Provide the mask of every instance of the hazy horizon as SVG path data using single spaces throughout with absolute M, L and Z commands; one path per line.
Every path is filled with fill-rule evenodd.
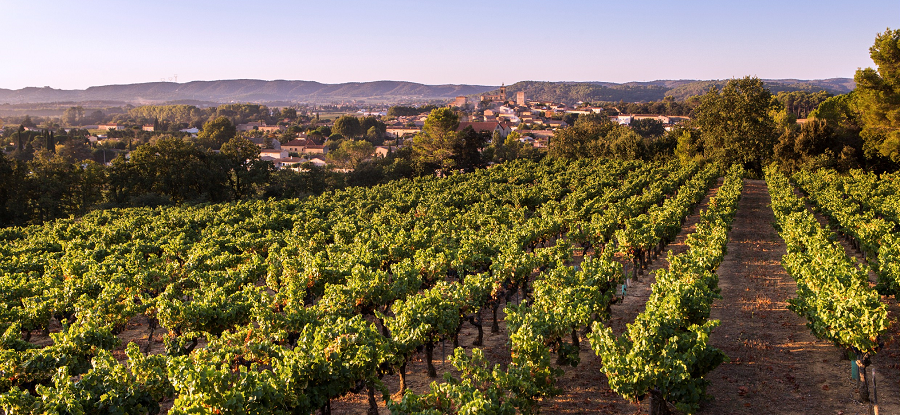
M 817 79 L 852 78 L 857 68 L 873 66 L 868 51 L 876 35 L 889 27 L 899 27 L 900 3 L 883 0 L 855 2 L 851 8 L 846 2 L 828 1 L 797 3 L 766 1 L 738 4 L 703 1 L 676 4 L 653 0 L 634 5 L 610 1 L 518 2 L 514 8 L 478 2 L 431 3 L 408 0 L 380 1 L 293 2 L 278 0 L 261 5 L 235 1 L 161 1 L 151 5 L 100 0 L 81 2 L 7 0 L 7 33 L 24 33 L 7 47 L 6 56 L 17 56 L 0 69 L 0 88 L 15 90 L 30 87 L 72 90 L 97 86 L 169 81 L 185 82 L 241 79 L 313 81 L 328 84 L 393 80 L 432 85 L 497 85 L 524 80 L 621 83 L 687 79 L 694 80 L 725 79 L 753 76 L 765 79 Z
M 645 81 L 633 81 L 617 82 L 601 80 L 580 81 L 564 80 L 536 80 L 532 79 L 524 80 L 519 80 L 492 85 L 465 83 L 444 83 L 424 84 L 416 82 L 403 80 L 391 80 L 387 79 L 370 81 L 364 81 L 322 82 L 314 80 L 302 79 L 260 79 L 243 78 L 239 79 L 215 79 L 205 80 L 201 79 L 181 82 L 167 81 L 155 81 L 115 84 L 91 85 L 84 88 L 57 88 L 50 85 L 46 85 L 42 86 L 32 85 L 20 88 L 5 88 L 0 85 L 0 89 L 13 90 L 20 90 L 30 88 L 50 88 L 56 90 L 68 90 L 75 91 L 98 87 L 132 85 L 158 83 L 174 83 L 180 85 L 196 82 L 246 81 L 281 82 L 314 82 L 326 85 L 338 85 L 356 83 L 385 82 L 409 82 L 429 86 L 452 85 L 459 85 L 491 87 L 505 85 L 509 86 L 519 82 L 539 82 L 562 83 L 566 82 L 577 83 L 612 83 L 619 84 L 682 81 L 715 81 L 724 79 L 690 79 L 686 78 L 674 79 L 656 79 Z M 787 81 L 791 80 L 804 81 L 818 81 L 834 79 L 854 79 L 851 77 L 834 77 L 830 78 L 811 79 L 793 78 L 783 78 L 775 79 L 765 78 L 766 81 Z

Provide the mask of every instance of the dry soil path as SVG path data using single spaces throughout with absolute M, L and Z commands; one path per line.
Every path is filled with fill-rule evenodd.
M 787 300 L 795 296 L 796 284 L 781 266 L 781 258 L 786 252 L 785 244 L 773 227 L 774 217 L 770 204 L 770 197 L 765 182 L 760 180 L 747 180 L 729 238 L 727 254 L 718 271 L 722 299 L 715 302 L 710 318 L 722 321 L 711 335 L 710 344 L 723 350 L 731 358 L 707 376 L 711 383 L 707 391 L 715 399 L 703 405 L 701 414 L 865 414 L 867 408 L 852 399 L 854 384 L 849 378 L 849 360 L 841 360 L 840 351 L 830 343 L 816 339 L 805 325 L 806 321 L 787 309 Z

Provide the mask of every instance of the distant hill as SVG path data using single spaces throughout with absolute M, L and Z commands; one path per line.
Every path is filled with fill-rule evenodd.
M 621 84 L 605 82 L 559 82 L 523 81 L 507 86 L 507 93 L 512 99 L 518 91 L 525 91 L 527 100 L 541 100 L 570 103 L 579 101 L 588 102 L 616 102 L 620 101 L 635 102 L 659 101 L 670 95 L 679 102 L 693 96 L 705 94 L 711 87 L 721 88 L 728 80 L 701 81 L 697 80 L 659 80 L 647 82 L 632 82 Z M 855 88 L 854 81 L 848 77 L 820 80 L 798 80 L 794 79 L 762 80 L 773 94 L 783 91 L 800 91 L 815 92 L 823 90 L 835 95 L 847 93 Z
M 247 102 L 271 102 L 275 101 L 328 103 L 345 100 L 360 100 L 394 102 L 403 101 L 452 99 L 456 96 L 478 94 L 497 87 L 493 86 L 463 85 L 429 85 L 400 81 L 385 81 L 333 84 L 327 84 L 311 81 L 220 80 L 216 81 L 197 81 L 185 83 L 161 82 L 90 87 L 84 90 L 61 90 L 48 87 L 40 88 L 29 87 L 17 90 L 0 89 L 0 104 L 101 101 L 120 101 L 136 104 L 153 104 L 176 101 Z
M 390 103 L 452 99 L 457 96 L 474 97 L 496 90 L 498 86 L 464 85 L 430 85 L 401 81 L 386 81 L 327 84 L 311 81 L 220 80 L 216 81 L 197 81 L 185 83 L 161 82 L 90 87 L 84 90 L 64 90 L 47 87 L 42 88 L 30 87 L 16 90 L 0 89 L 0 104 L 83 102 L 115 101 L 138 105 L 178 102 L 202 102 L 217 103 L 240 102 L 278 102 L 329 103 L 353 100 Z M 722 87 L 726 80 L 701 81 L 695 80 L 660 80 L 647 82 L 612 83 L 608 82 L 561 82 L 521 81 L 506 87 L 510 98 L 514 98 L 517 91 L 525 91 L 527 99 L 572 103 L 579 101 L 624 101 L 629 102 L 658 101 L 669 95 L 679 100 L 704 93 L 711 87 Z M 822 80 L 798 80 L 794 79 L 764 80 L 773 93 L 781 91 L 813 91 L 825 90 L 833 94 L 847 93 L 854 88 L 853 80 L 848 77 Z

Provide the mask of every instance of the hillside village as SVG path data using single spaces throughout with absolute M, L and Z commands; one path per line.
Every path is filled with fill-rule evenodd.
M 568 126 L 566 116 L 593 114 L 617 114 L 608 116 L 611 122 L 626 126 L 637 120 L 656 120 L 667 130 L 689 119 L 685 116 L 671 116 L 651 114 L 622 114 L 615 108 L 596 107 L 579 103 L 574 106 L 548 101 L 528 101 L 524 92 L 518 92 L 513 100 L 507 95 L 505 86 L 501 86 L 498 95 L 480 95 L 480 100 L 473 102 L 464 96 L 457 97 L 448 105 L 461 113 L 458 132 L 470 127 L 478 133 L 496 134 L 505 139 L 513 132 L 517 133 L 519 141 L 537 148 L 546 149 L 556 130 Z M 304 133 L 298 133 L 295 139 L 285 143 L 274 141 L 271 149 L 262 149 L 261 158 L 274 162 L 277 168 L 298 168 L 306 162 L 310 162 L 321 167 L 330 165 L 326 156 L 328 149 L 322 140 L 317 140 Z M 404 147 L 421 131 L 429 113 L 406 116 L 388 117 L 386 111 L 375 112 L 360 110 L 355 115 L 377 117 L 385 122 L 386 145 L 376 146 L 372 157 L 383 156 L 396 149 Z M 269 126 L 257 123 L 237 125 L 238 131 L 254 131 L 274 133 L 286 131 L 284 126 Z
M 451 102 L 450 106 L 465 113 L 460 119 L 459 131 L 470 125 L 477 132 L 496 133 L 505 138 L 514 131 L 518 132 L 520 141 L 532 144 L 537 147 L 547 147 L 555 130 L 567 126 L 566 115 L 605 114 L 615 113 L 617 115 L 608 115 L 611 121 L 623 125 L 628 125 L 635 120 L 652 119 L 660 122 L 667 129 L 690 118 L 650 114 L 622 114 L 616 109 L 590 106 L 580 102 L 574 106 L 548 101 L 540 101 L 528 100 L 524 91 L 517 92 L 514 98 L 508 96 L 505 86 L 501 86 L 498 93 L 494 95 L 481 95 L 479 101 L 471 102 L 466 96 L 459 96 Z M 387 131 L 393 138 L 410 138 L 420 131 L 428 114 L 416 116 L 399 117 L 388 127 Z
M 626 126 L 637 120 L 655 120 L 667 130 L 689 119 L 685 116 L 672 116 L 652 114 L 622 114 L 618 108 L 593 106 L 588 103 L 578 102 L 573 105 L 540 100 L 529 100 L 524 91 L 508 95 L 506 86 L 502 86 L 494 93 L 481 95 L 476 98 L 458 96 L 447 105 L 459 114 L 459 132 L 470 126 L 476 132 L 505 139 L 514 132 L 516 140 L 540 150 L 545 150 L 557 129 L 566 127 L 579 115 L 595 114 L 606 115 L 612 122 Z M 319 109 L 315 107 L 297 108 L 268 108 L 270 121 L 245 121 L 234 126 L 237 134 L 248 138 L 260 148 L 260 160 L 272 162 L 276 169 L 302 169 L 306 164 L 345 171 L 345 166 L 337 166 L 329 156 L 329 140 L 333 134 L 323 134 L 333 128 L 335 119 L 318 119 Z M 95 157 L 95 161 L 108 165 L 117 155 L 129 153 L 140 141 L 131 142 L 127 137 L 133 131 L 138 131 L 148 137 L 164 134 L 173 134 L 196 138 L 202 129 L 195 125 L 179 128 L 160 129 L 158 123 L 133 124 L 125 122 L 109 122 L 76 126 L 75 131 L 88 131 L 86 138 L 92 149 L 102 149 L 102 157 Z M 388 109 L 356 109 L 348 105 L 341 105 L 340 110 L 349 115 L 373 118 L 383 125 L 383 132 L 370 157 L 383 157 L 408 145 L 421 130 L 428 116 L 428 111 L 410 115 L 389 115 Z M 25 131 L 43 132 L 48 129 L 43 126 L 23 126 Z M 16 143 L 9 142 L 3 151 L 10 153 L 15 149 Z M 298 116 L 279 118 L 282 112 Z M 69 134 L 74 128 L 63 128 Z
M 580 102 L 573 106 L 549 101 L 528 101 L 525 92 L 518 92 L 513 100 L 508 96 L 505 86 L 501 86 L 496 95 L 481 95 L 479 100 L 474 102 L 465 96 L 459 96 L 448 105 L 461 113 L 458 132 L 470 127 L 478 133 L 496 134 L 505 139 L 515 131 L 520 142 L 539 148 L 546 149 L 556 130 L 567 126 L 566 116 L 593 114 L 607 114 L 611 122 L 628 126 L 635 120 L 655 120 L 668 130 L 690 118 L 685 116 L 671 116 L 651 114 L 621 114 L 617 109 L 591 106 Z M 299 168 L 304 162 L 310 162 L 321 167 L 329 164 L 326 154 L 328 150 L 323 141 L 312 138 L 306 133 L 297 133 L 296 139 L 283 143 L 275 141 L 272 148 L 262 150 L 261 157 L 274 163 L 279 168 Z M 425 113 L 406 116 L 388 117 L 386 110 L 378 112 L 359 110 L 354 115 L 377 117 L 385 122 L 386 145 L 376 146 L 372 157 L 384 156 L 395 149 L 404 147 L 421 131 L 429 114 Z M 282 126 L 269 126 L 257 123 L 237 125 L 238 131 L 282 132 L 286 129 Z

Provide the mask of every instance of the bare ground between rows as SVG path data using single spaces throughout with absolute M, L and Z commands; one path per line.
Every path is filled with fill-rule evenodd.
M 711 335 L 710 343 L 725 352 L 731 359 L 706 376 L 711 383 L 707 391 L 714 399 L 703 404 L 700 414 L 866 414 L 867 408 L 853 399 L 854 383 L 849 378 L 850 362 L 841 358 L 841 351 L 830 343 L 815 338 L 806 326 L 806 321 L 787 309 L 787 299 L 795 297 L 796 284 L 781 266 L 781 258 L 786 252 L 785 244 L 774 228 L 774 215 L 766 182 L 759 180 L 746 180 L 727 246 L 727 254 L 718 270 L 722 298 L 714 303 L 711 318 L 722 321 Z
M 883 295 L 880 300 L 888 306 L 888 317 L 891 324 L 881 340 L 884 347 L 871 358 L 872 364 L 869 368 L 874 368 L 876 372 L 875 380 L 877 387 L 876 391 L 871 378 L 868 380 L 871 395 L 874 400 L 877 391 L 877 402 L 880 414 L 900 414 L 900 341 L 900 327 L 895 323 L 900 315 L 900 307 L 895 299 Z M 854 247 L 849 238 L 841 235 L 830 224 L 827 218 L 806 199 L 807 208 L 811 210 L 821 226 L 832 230 L 837 236 L 836 240 L 841 244 L 847 254 L 863 267 L 867 269 L 870 286 L 874 287 L 877 282 L 877 275 L 867 263 L 862 251 Z
M 564 367 L 565 373 L 557 383 L 563 394 L 540 403 L 541 413 L 552 414 L 632 414 L 647 413 L 648 405 L 638 405 L 627 402 L 608 387 L 606 378 L 602 371 L 602 360 L 594 354 L 588 341 L 582 338 L 580 355 L 581 361 L 577 367 Z M 668 267 L 667 256 L 666 251 L 648 265 L 648 270 L 629 286 L 624 300 L 612 306 L 610 324 L 616 334 L 624 332 L 627 323 L 631 323 L 644 308 L 645 303 L 650 294 L 650 286 L 654 283 L 653 271 Z M 510 357 L 507 332 L 502 308 L 498 313 L 500 333 L 492 334 L 486 329 L 483 348 L 489 361 L 504 365 L 509 363 Z M 716 193 L 720 180 L 688 217 L 675 241 L 669 244 L 664 250 L 677 254 L 686 251 L 685 238 L 694 231 L 699 218 L 699 210 L 705 208 L 709 200 Z M 429 391 L 431 382 L 436 380 L 425 375 L 425 364 L 421 354 L 413 358 L 407 369 L 407 384 L 412 391 L 420 394 Z M 365 414 L 368 407 L 367 395 L 363 392 L 349 394 L 332 402 L 332 414 Z M 460 345 L 469 350 L 477 332 L 470 324 L 464 323 L 460 335 Z M 435 364 L 439 373 L 448 372 L 455 376 L 459 373 L 441 359 L 440 346 L 435 348 Z M 387 375 L 383 381 L 392 394 L 397 391 L 399 383 L 396 375 Z M 380 413 L 387 413 L 384 402 L 379 399 L 378 405 Z M 486 323 L 490 321 L 490 312 L 484 311 L 483 316 Z M 446 353 L 451 354 L 451 343 L 446 345 Z M 582 257 L 576 257 L 576 263 L 580 263 Z

